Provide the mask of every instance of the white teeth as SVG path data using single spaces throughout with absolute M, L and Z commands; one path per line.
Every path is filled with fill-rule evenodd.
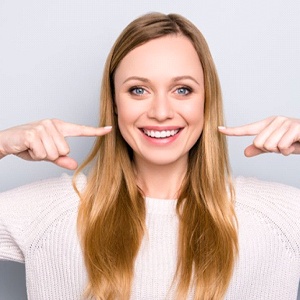
M 176 135 L 179 131 L 179 129 L 173 130 L 167 130 L 159 131 L 149 130 L 143 129 L 143 132 L 148 136 L 154 138 L 164 138 Z

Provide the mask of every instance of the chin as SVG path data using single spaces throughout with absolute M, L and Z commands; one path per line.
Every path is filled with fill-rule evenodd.
M 144 157 L 141 159 L 147 161 L 147 164 L 151 164 L 157 166 L 166 166 L 178 163 L 182 163 L 184 161 L 188 162 L 187 161 L 187 156 L 173 156 L 173 157 L 168 153 L 164 154 L 158 154 L 154 156 L 148 157 Z

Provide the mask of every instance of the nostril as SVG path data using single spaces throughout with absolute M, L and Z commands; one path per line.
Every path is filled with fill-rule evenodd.
M 156 119 L 160 121 L 162 120 L 169 119 L 174 117 L 174 112 L 172 108 L 170 107 L 165 107 L 161 105 L 162 106 L 156 107 L 152 107 L 148 112 L 148 117 Z

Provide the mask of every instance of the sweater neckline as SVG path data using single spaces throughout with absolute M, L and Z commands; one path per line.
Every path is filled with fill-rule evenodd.
M 147 213 L 163 214 L 167 214 L 172 215 L 176 214 L 176 209 L 177 199 L 164 199 L 148 197 L 145 197 L 145 202 L 147 210 Z

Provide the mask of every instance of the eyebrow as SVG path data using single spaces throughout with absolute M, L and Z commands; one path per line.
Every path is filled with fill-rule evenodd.
M 188 79 L 193 81 L 197 84 L 200 85 L 200 84 L 194 77 L 187 75 L 183 76 L 178 76 L 173 78 L 173 81 L 176 82 L 184 79 Z
M 144 82 L 149 82 L 149 79 L 142 77 L 134 76 L 130 76 L 132 77 L 128 77 L 123 83 L 123 84 L 131 80 L 136 80 Z
M 200 85 L 198 81 L 193 77 L 189 75 L 186 75 L 182 76 L 177 76 L 173 78 L 172 79 L 173 82 L 177 82 L 181 80 L 188 79 L 193 81 L 197 84 Z M 136 80 L 141 81 L 146 83 L 150 82 L 150 80 L 146 78 L 137 76 L 130 76 L 132 77 L 128 77 L 123 83 L 123 84 L 131 80 Z

